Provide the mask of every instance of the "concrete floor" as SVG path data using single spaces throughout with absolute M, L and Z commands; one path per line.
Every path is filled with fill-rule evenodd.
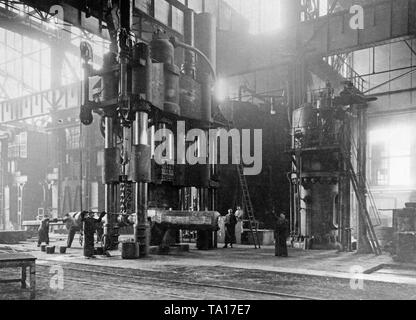
M 190 243 L 191 252 L 168 256 L 152 255 L 145 259 L 137 260 L 122 260 L 120 251 L 113 251 L 110 258 L 97 256 L 97 259 L 85 259 L 82 255 L 82 250 L 76 238 L 73 247 L 65 254 L 47 255 L 36 247 L 35 238 L 17 245 L 8 245 L 6 249 L 29 253 L 37 257 L 38 272 L 41 294 L 39 299 L 93 299 L 97 295 L 105 299 L 122 299 L 129 292 L 128 296 L 133 299 L 166 299 L 173 298 L 222 299 L 231 296 L 237 299 L 241 297 L 256 299 L 285 299 L 284 296 L 272 296 L 269 292 L 290 294 L 325 299 L 416 299 L 416 268 L 382 268 L 383 265 L 395 265 L 389 256 L 360 255 L 353 253 L 338 253 L 334 251 L 304 251 L 290 248 L 288 258 L 278 258 L 274 256 L 274 248 L 269 246 L 257 250 L 250 246 L 237 246 L 232 249 L 220 249 L 209 251 L 199 251 L 194 249 L 195 245 Z M 61 265 L 65 270 L 66 282 L 66 292 L 56 293 L 48 289 L 47 276 L 51 266 Z M 220 287 L 208 287 L 198 288 L 186 285 L 187 281 L 233 287 L 251 289 L 255 288 L 258 292 L 242 292 Z M 362 273 L 358 276 L 365 282 L 365 288 L 359 291 L 351 289 L 351 281 L 357 277 L 356 271 Z M 66 236 L 52 235 L 51 245 L 65 245 Z M 16 293 L 18 289 L 14 289 L 10 292 L 0 285 L 0 298 L 8 299 L 11 293 Z M 109 286 L 118 286 L 116 295 L 108 290 Z M 132 279 L 140 284 L 140 292 L 132 284 Z M 131 279 L 124 275 L 131 275 Z

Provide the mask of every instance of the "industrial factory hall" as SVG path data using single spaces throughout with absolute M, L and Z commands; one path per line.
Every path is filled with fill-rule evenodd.
M 18 300 L 109 300 L 159 301 L 165 304 L 155 319 L 170 316 L 180 320 L 205 316 L 255 316 L 254 306 L 245 301 L 371 300 L 416 300 L 416 0 L 0 0 L 0 303 Z M 186 304 L 192 301 L 215 301 L 195 309 Z

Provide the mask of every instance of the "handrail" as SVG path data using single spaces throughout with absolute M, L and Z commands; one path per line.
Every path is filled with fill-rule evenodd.
M 337 72 L 343 77 L 351 81 L 356 88 L 361 92 L 364 92 L 365 89 L 364 86 L 367 81 L 349 64 L 343 56 L 342 54 L 337 54 L 339 55 L 334 55 L 325 57 L 324 60 Z M 342 72 L 342 67 L 343 67 L 345 66 L 347 70 L 345 75 Z

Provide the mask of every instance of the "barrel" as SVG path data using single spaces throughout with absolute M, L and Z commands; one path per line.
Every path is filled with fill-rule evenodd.
M 55 252 L 55 246 L 47 246 L 46 249 L 46 253 L 49 254 L 54 254 Z
M 95 249 L 95 254 L 98 255 L 104 255 L 104 249 L 103 247 L 99 247 Z
M 130 241 L 126 242 L 123 242 L 122 245 L 122 259 L 138 259 L 139 257 L 139 247 L 138 243 Z

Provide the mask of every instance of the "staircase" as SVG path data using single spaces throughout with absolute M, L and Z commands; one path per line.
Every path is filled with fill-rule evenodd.
M 361 209 L 359 212 L 365 216 L 363 216 L 367 230 L 367 237 L 373 253 L 377 255 L 381 255 L 382 251 L 375 232 L 373 222 L 366 204 L 366 195 L 369 195 L 367 199 L 370 199 L 370 207 L 372 208 L 373 220 L 380 224 L 380 218 L 376 209 L 374 199 L 369 190 L 367 182 L 366 182 L 364 190 L 360 187 L 358 177 L 351 161 L 351 156 L 355 157 L 354 153 L 355 147 L 353 142 L 352 151 L 348 151 L 345 145 L 342 146 L 343 152 L 347 167 L 347 173 L 349 177 L 351 182 L 358 202 Z
M 342 54 L 339 54 L 323 58 L 338 74 L 340 74 L 342 78 L 353 83 L 354 87 L 360 91 L 360 92 L 364 92 L 367 88 L 367 83 L 361 75 L 357 73 L 351 65 L 351 62 L 347 61 L 350 59 L 350 54 L 346 53 Z
M 361 92 L 365 92 L 368 88 L 368 84 L 366 80 L 359 74 L 355 71 L 348 61 L 349 57 L 349 54 L 339 54 L 322 58 L 322 56 L 317 56 L 313 58 L 309 61 L 308 66 L 309 70 L 311 71 L 324 81 L 328 80 L 334 88 L 342 87 L 340 85 L 346 81 L 353 83 L 354 87 Z
M 242 164 L 238 164 L 237 167 L 240 185 L 242 190 L 243 196 L 243 203 L 244 211 L 247 215 L 250 231 L 252 236 L 255 249 L 260 248 L 260 241 L 259 237 L 258 226 L 254 216 L 253 208 L 249 192 L 246 178 L 244 174 L 244 168 Z

